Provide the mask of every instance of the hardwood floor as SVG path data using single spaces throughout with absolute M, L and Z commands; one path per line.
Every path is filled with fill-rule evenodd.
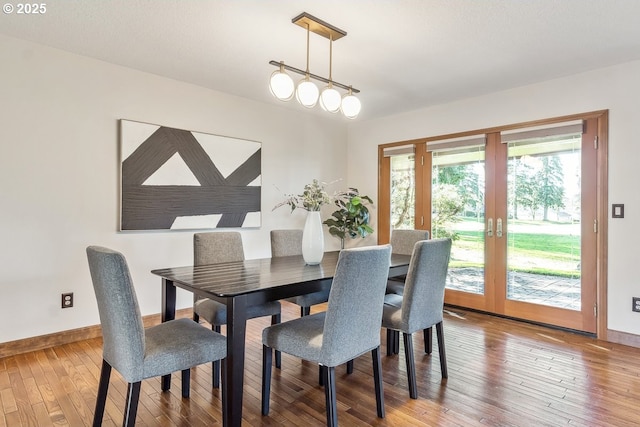
M 397 356 L 387 357 L 383 342 L 382 353 L 386 419 L 377 419 L 370 353 L 356 360 L 354 373 L 347 376 L 343 367 L 337 369 L 338 423 L 346 426 L 640 426 L 640 349 L 598 341 L 589 337 L 447 307 L 444 323 L 449 379 L 441 380 L 437 344 L 431 356 L 425 355 L 422 334 L 414 335 L 419 399 L 409 400 L 403 348 Z M 0 359 L 0 426 L 91 426 L 101 362 L 101 339 L 97 338 Z M 324 392 L 318 385 L 318 367 L 283 354 L 282 371 L 274 370 L 272 381 L 271 412 L 266 418 L 260 415 L 261 381 L 261 331 L 270 321 L 266 318 L 249 321 L 248 328 L 243 426 L 322 426 L 325 422 Z M 191 399 L 180 398 L 180 374 L 173 375 L 171 392 L 161 393 L 159 378 L 143 381 L 137 420 L 137 426 L 209 426 L 222 425 L 220 391 L 211 389 L 211 365 L 203 365 L 192 370 Z M 126 387 L 120 376 L 113 371 L 103 426 L 121 425 Z M 283 302 L 283 320 L 298 317 L 298 307 Z

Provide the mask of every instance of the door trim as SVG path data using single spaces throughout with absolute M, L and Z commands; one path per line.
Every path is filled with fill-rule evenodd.
M 384 144 L 379 145 L 378 226 L 378 244 L 389 243 L 389 226 L 390 216 L 388 210 L 390 195 L 389 184 L 385 184 L 385 173 L 388 177 L 389 170 L 388 165 L 385 172 L 383 148 L 401 145 L 412 144 L 416 145 L 416 160 L 419 153 L 424 153 L 426 142 L 457 138 L 474 135 L 498 133 L 507 130 L 578 120 L 597 119 L 597 132 L 598 140 L 596 178 L 597 198 L 596 216 L 598 227 L 596 249 L 597 253 L 596 264 L 596 301 L 597 305 L 596 322 L 596 335 L 598 339 L 608 340 L 607 314 L 608 270 L 608 250 L 607 246 L 608 232 L 608 109 L 531 121 L 475 130 Z M 417 192 L 425 192 L 425 187 L 429 189 L 425 198 L 420 204 L 416 203 L 416 218 L 423 216 L 425 225 L 419 228 L 430 229 L 430 210 L 424 206 L 430 198 L 430 183 L 426 183 L 424 178 L 415 183 Z M 474 298 L 455 291 L 447 291 L 447 298 L 451 304 L 478 309 L 482 311 L 488 309 L 474 305 Z M 416 162 L 416 176 L 419 167 L 425 167 Z

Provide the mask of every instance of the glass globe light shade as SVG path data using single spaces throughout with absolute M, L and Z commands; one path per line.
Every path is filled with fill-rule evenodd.
M 339 92 L 330 85 L 323 89 L 320 95 L 320 105 L 322 109 L 331 113 L 336 113 L 340 110 L 341 104 L 341 96 Z
M 277 70 L 272 73 L 270 80 L 269 87 L 273 96 L 280 100 L 285 101 L 289 100 L 293 97 L 294 89 L 294 83 L 291 77 L 286 73 L 282 70 Z
M 318 100 L 319 92 L 318 88 L 315 83 L 311 82 L 307 77 L 299 82 L 296 89 L 296 98 L 300 104 L 307 108 L 311 108 L 315 106 Z
M 361 104 L 358 98 L 350 92 L 343 97 L 342 102 L 341 109 L 346 118 L 355 119 L 359 114 L 361 110 Z

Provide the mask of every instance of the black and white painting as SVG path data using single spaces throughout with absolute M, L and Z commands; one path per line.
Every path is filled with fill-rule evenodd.
M 120 119 L 121 197 L 121 230 L 199 229 L 229 227 L 261 227 L 261 143 L 252 141 Z

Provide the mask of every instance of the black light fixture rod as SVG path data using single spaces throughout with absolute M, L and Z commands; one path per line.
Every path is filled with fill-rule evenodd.
M 350 90 L 354 93 L 360 93 L 360 90 L 320 76 L 311 73 L 307 73 L 306 71 L 293 67 L 277 61 L 271 60 L 268 64 L 278 67 L 282 66 L 283 68 L 287 70 L 304 76 L 309 75 L 309 77 L 322 82 L 327 83 L 331 83 L 335 86 L 339 87 L 345 90 Z

